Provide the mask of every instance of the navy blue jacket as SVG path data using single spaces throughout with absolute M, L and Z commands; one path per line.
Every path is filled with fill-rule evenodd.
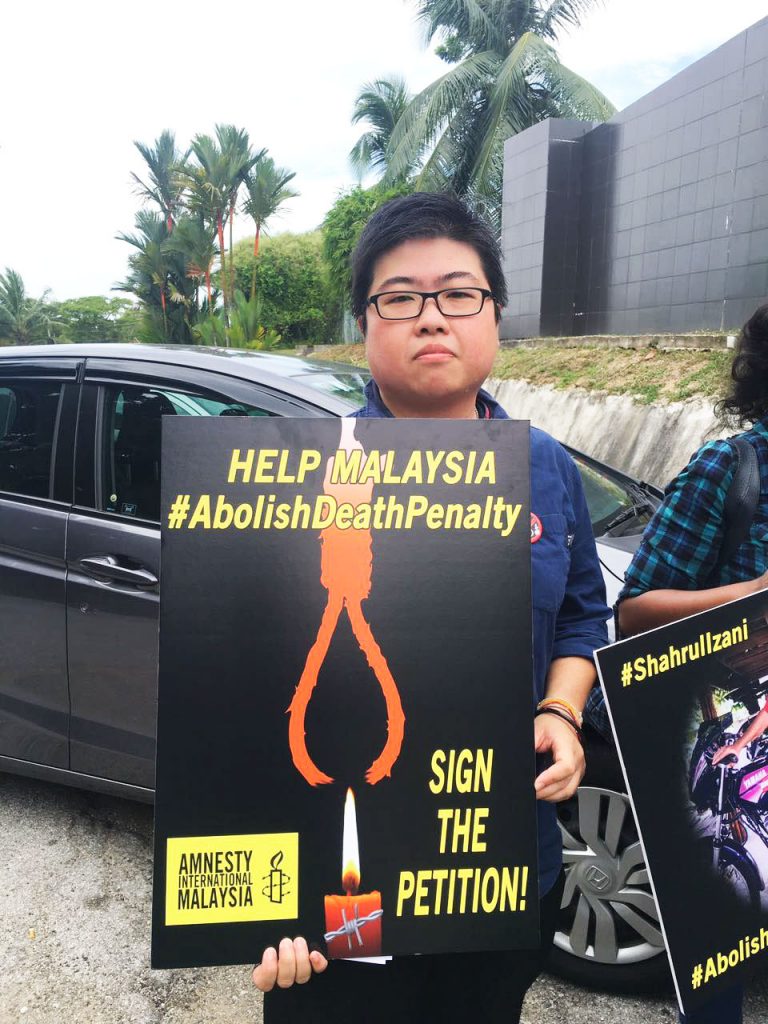
M 533 427 L 530 434 L 531 510 L 541 520 L 542 532 L 538 541 L 532 545 L 532 604 L 534 704 L 543 698 L 550 664 L 555 657 L 578 656 L 591 660 L 593 651 L 608 643 L 606 621 L 611 614 L 605 603 L 605 591 L 579 471 L 563 447 L 545 432 Z M 562 863 L 562 850 L 554 803 L 537 801 L 540 886 L 541 896 L 548 892 L 556 879 Z M 362 418 L 392 418 L 373 380 L 366 385 L 366 405 L 351 415 Z M 478 408 L 482 415 L 488 410 L 492 419 L 508 419 L 506 412 L 486 391 L 478 393 Z

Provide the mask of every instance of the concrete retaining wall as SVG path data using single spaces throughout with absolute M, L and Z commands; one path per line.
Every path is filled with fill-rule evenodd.
M 724 428 L 718 423 L 711 404 L 697 400 L 661 405 L 640 405 L 625 397 L 580 390 L 558 390 L 551 386 L 537 387 L 515 380 L 489 380 L 486 386 L 513 418 L 527 419 L 565 443 L 638 478 L 662 486 L 681 470 L 691 455 L 704 441 L 734 433 L 734 428 Z

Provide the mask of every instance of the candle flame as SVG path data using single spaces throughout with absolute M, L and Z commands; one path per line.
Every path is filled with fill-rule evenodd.
M 343 838 L 342 849 L 342 884 L 345 891 L 349 894 L 357 894 L 360 884 L 360 863 L 354 794 L 350 787 L 347 791 L 344 810 Z

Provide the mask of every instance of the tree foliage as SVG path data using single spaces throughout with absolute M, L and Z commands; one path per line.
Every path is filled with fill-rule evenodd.
M 304 342 L 322 343 L 331 340 L 335 310 L 328 272 L 324 261 L 320 231 L 303 234 L 284 233 L 264 240 L 254 261 L 252 239 L 245 239 L 234 246 L 234 257 L 237 287 L 243 291 L 250 287 L 255 269 L 257 285 L 256 296 L 260 305 L 263 326 L 280 334 L 285 344 Z
M 146 180 L 133 172 L 131 176 L 135 183 L 137 194 L 143 199 L 155 203 L 165 217 L 170 232 L 181 204 L 184 185 L 181 173 L 186 164 L 190 151 L 182 152 L 177 149 L 174 134 L 167 130 L 162 132 L 153 145 L 148 145 L 134 140 L 134 145 L 143 158 L 147 166 Z
M 379 184 L 367 189 L 356 187 L 341 194 L 325 217 L 322 227 L 323 251 L 328 268 L 331 292 L 339 309 L 348 309 L 351 287 L 351 276 L 350 257 L 365 224 L 372 214 L 384 203 L 393 198 L 413 192 L 413 186 L 407 181 L 388 186 Z
M 5 272 L 0 275 L 0 338 L 15 344 L 25 344 L 50 339 L 50 323 L 49 312 L 46 302 L 48 294 L 47 290 L 40 298 L 33 298 L 27 294 L 22 277 L 19 273 L 10 268 L 6 268 Z
M 382 174 L 387 168 L 389 145 L 395 127 L 412 98 L 402 77 L 395 76 L 389 79 L 380 79 L 364 84 L 356 99 L 352 119 L 353 125 L 365 121 L 371 126 L 356 142 L 349 155 L 350 165 L 360 179 L 370 172 Z
M 267 222 L 277 214 L 281 204 L 300 195 L 287 186 L 294 177 L 295 173 L 276 166 L 272 158 L 264 157 L 248 174 L 244 181 L 246 197 L 243 203 L 243 212 L 254 220 L 255 234 L 253 246 L 253 268 L 250 295 L 254 297 L 256 289 L 256 267 L 259 250 L 261 232 L 265 229 Z
M 132 301 L 124 298 L 96 296 L 86 296 L 73 299 L 50 303 L 48 310 L 52 331 L 57 340 L 71 342 L 116 342 L 133 340 L 140 326 L 139 311 Z
M 136 216 L 135 231 L 116 236 L 131 246 L 128 275 L 114 288 L 134 294 L 141 305 L 141 322 L 136 334 L 141 340 L 186 343 L 214 338 L 225 344 L 235 344 L 238 336 L 235 313 L 235 276 L 232 239 L 233 221 L 242 187 L 257 180 L 265 187 L 264 202 L 256 220 L 258 231 L 286 198 L 293 194 L 286 186 L 294 173 L 274 166 L 265 149 L 254 149 L 246 131 L 230 124 L 218 124 L 213 135 L 196 134 L 186 151 L 179 150 L 172 132 L 164 131 L 152 145 L 134 143 L 148 167 L 145 175 L 133 174 L 139 195 L 148 204 Z M 204 329 L 203 334 L 197 329 L 202 323 L 221 316 L 223 322 Z M 229 249 L 224 237 L 229 226 Z M 215 278 L 213 271 L 216 261 L 220 266 Z M 223 310 L 218 309 L 219 297 L 223 302 Z M 238 306 L 241 327 L 243 310 Z M 272 193 L 266 186 L 272 182 Z
M 554 47 L 559 31 L 578 25 L 581 18 L 598 0 L 417 0 L 418 13 L 428 40 L 438 42 L 437 54 L 450 66 L 446 73 L 413 98 L 399 119 L 390 140 L 384 182 L 394 182 L 419 165 L 416 189 L 452 189 L 500 225 L 504 140 L 549 117 L 603 121 L 615 113 L 612 104 L 594 86 L 561 63 Z
M 260 296 L 249 299 L 237 287 L 234 292 L 229 328 L 225 328 L 222 317 L 211 316 L 201 321 L 193 330 L 196 340 L 205 345 L 224 346 L 257 350 L 265 350 L 277 347 L 281 341 L 281 335 L 274 330 L 263 327 L 263 310 Z

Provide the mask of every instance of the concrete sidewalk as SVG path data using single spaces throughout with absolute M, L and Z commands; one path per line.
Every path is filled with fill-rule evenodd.
M 258 1024 L 262 1019 L 260 996 L 251 985 L 248 967 L 163 971 L 149 970 L 152 833 L 151 807 L 0 774 L 0 948 L 3 952 L 0 976 L 0 1024 L 139 1024 Z M 555 979 L 543 978 L 528 995 L 523 1016 L 525 1024 L 653 1024 L 677 1020 L 669 997 L 629 999 L 578 989 Z M 768 989 L 753 987 L 745 1024 L 768 1020 Z

